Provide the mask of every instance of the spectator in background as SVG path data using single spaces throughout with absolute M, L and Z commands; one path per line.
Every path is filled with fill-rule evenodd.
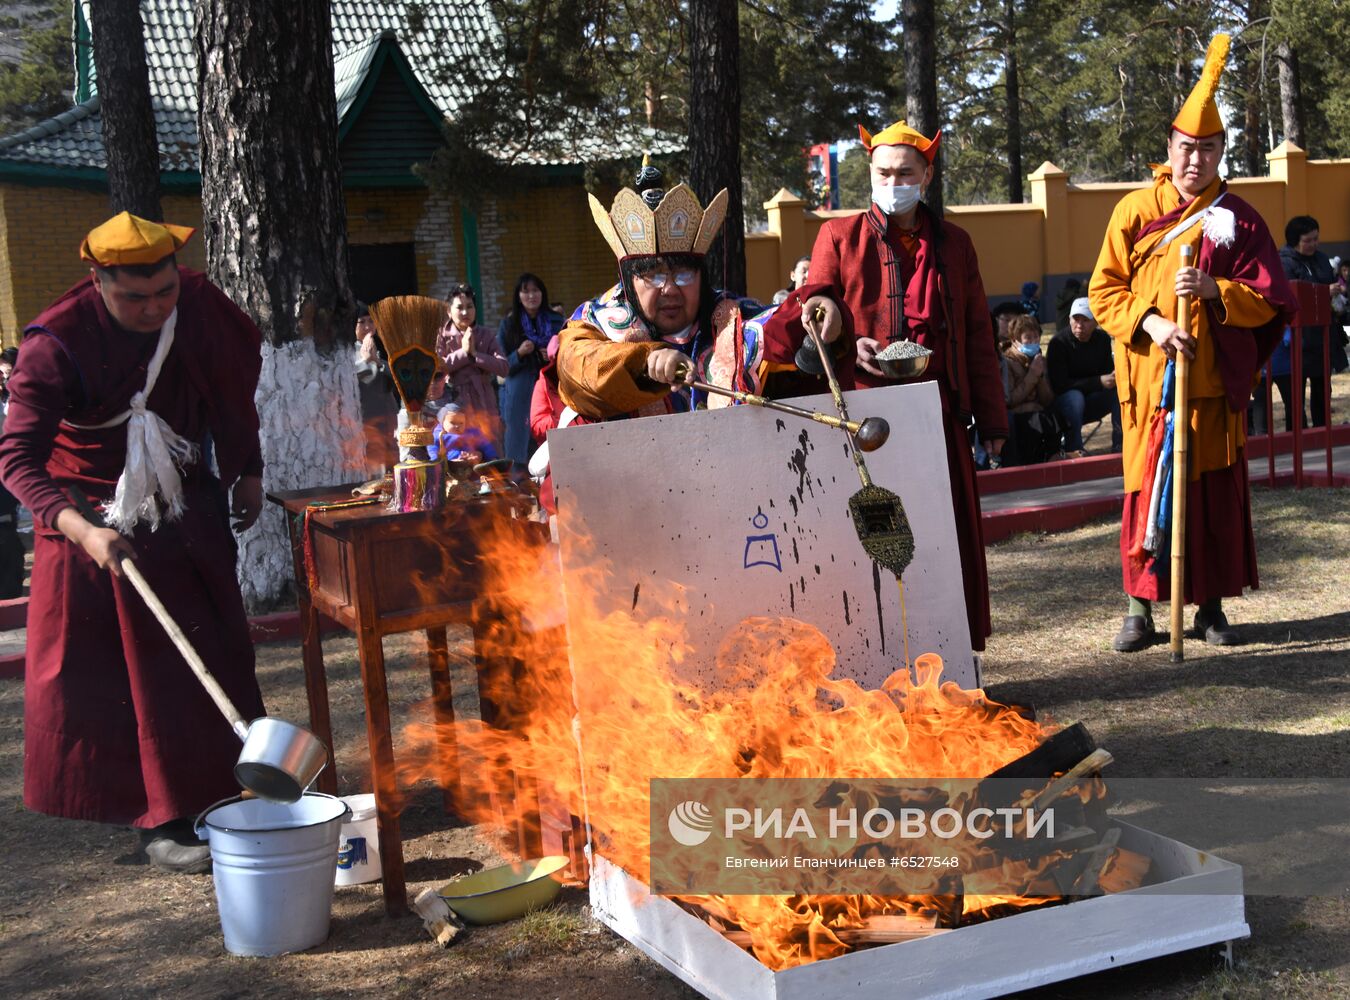
M 370 474 L 381 474 L 395 463 L 398 454 L 395 444 L 396 423 L 400 402 L 387 362 L 366 305 L 359 302 L 354 335 L 357 343 L 356 364 L 362 421 L 366 440 L 367 469 Z
M 1020 302 L 1021 310 L 1028 315 L 1039 318 L 1040 306 L 1040 301 L 1038 296 L 1039 284 L 1033 281 L 1028 281 L 1022 284 Z
M 1086 292 L 1080 279 L 1072 277 L 1065 281 L 1064 285 L 1056 296 L 1056 308 L 1055 327 L 1056 331 L 1067 328 L 1072 304 L 1077 299 L 1085 296 Z
M 25 549 L 17 531 L 19 505 L 17 499 L 0 484 L 0 600 L 8 600 L 22 596 L 25 568 Z M 8 381 L 18 357 L 18 347 L 10 347 L 0 353 L 0 434 L 3 434 L 4 418 L 9 402 Z
M 1327 255 L 1319 249 L 1320 228 L 1316 218 L 1304 215 L 1291 218 L 1285 226 L 1286 244 L 1278 250 L 1285 277 L 1291 280 L 1326 286 L 1329 293 L 1334 294 L 1337 288 L 1335 271 Z M 1323 426 L 1326 422 L 1326 379 L 1323 366 L 1323 340 L 1328 328 L 1318 326 L 1302 326 L 1293 339 L 1302 341 L 1302 378 L 1311 384 L 1310 403 L 1311 421 L 1304 426 Z M 1339 336 L 1331 342 L 1331 361 L 1334 370 L 1342 370 L 1347 366 L 1344 347 Z M 1293 393 L 1281 392 L 1286 402 L 1286 415 L 1290 405 L 1303 406 L 1304 386 L 1300 385 Z
M 487 328 L 476 325 L 476 301 L 473 287 L 462 283 L 450 289 L 448 317 L 437 339 L 435 352 L 443 367 L 432 386 L 429 397 L 437 411 L 451 403 L 456 403 L 468 422 L 495 441 L 501 438 L 496 377 L 508 374 L 508 360 L 497 350 L 491 333 Z
M 811 257 L 809 255 L 798 258 L 789 274 L 789 280 L 785 289 L 781 289 L 773 295 L 772 304 L 777 305 L 784 301 L 790 293 L 807 282 L 809 273 L 809 268 Z
M 1061 449 L 1059 420 L 1047 409 L 1054 403 L 1054 395 L 1046 375 L 1046 360 L 1041 351 L 1041 327 L 1031 315 L 1023 314 L 1012 319 L 1010 326 L 1012 342 L 1003 354 L 1005 400 L 1010 413 L 1009 422 L 1010 433 L 1008 445 L 1004 450 L 1003 465 L 1031 465 L 1057 458 Z
M 18 352 L 18 347 L 9 347 L 0 353 L 0 414 L 8 406 L 9 396 L 8 381 L 17 360 Z
M 1016 302 L 1007 301 L 996 306 L 990 311 L 994 321 L 994 334 L 997 351 L 1001 354 L 1013 340 L 1009 331 L 1010 323 L 1015 317 L 1026 314 L 1020 304 Z
M 497 333 L 497 351 L 506 358 L 506 380 L 501 393 L 501 414 L 505 426 L 504 457 L 522 465 L 527 462 L 531 451 L 530 408 L 535 384 L 546 361 L 546 352 L 549 342 L 561 329 L 565 321 L 563 316 L 544 306 L 549 301 L 543 280 L 531 273 L 524 273 L 518 278 L 513 293 L 511 310 L 502 320 Z
M 1122 444 L 1121 410 L 1117 390 L 1111 337 L 1096 324 L 1086 296 L 1074 301 L 1070 309 L 1069 326 L 1054 334 L 1047 352 L 1047 363 L 1050 383 L 1055 395 L 1054 409 L 1064 425 L 1064 447 L 1067 458 L 1084 456 L 1081 428 L 1084 423 L 1110 416 L 1112 420 L 1112 452 L 1120 452 Z

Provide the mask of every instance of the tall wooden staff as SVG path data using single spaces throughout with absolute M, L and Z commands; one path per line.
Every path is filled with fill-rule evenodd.
M 1177 350 L 1175 358 L 1172 511 L 1171 540 L 1171 589 L 1170 658 L 1173 663 L 1184 662 L 1183 638 L 1185 597 L 1186 514 L 1189 470 L 1188 465 L 1189 413 L 1188 385 L 1189 363 L 1183 351 Z M 1189 334 L 1191 330 L 1191 296 L 1178 296 L 1176 324 Z M 1194 250 L 1191 245 L 1180 245 L 1180 267 L 1190 267 Z

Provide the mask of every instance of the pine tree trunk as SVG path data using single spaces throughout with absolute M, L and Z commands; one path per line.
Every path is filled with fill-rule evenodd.
M 1007 191 L 1009 203 L 1020 203 L 1023 199 L 1023 177 L 1020 114 L 1020 104 L 1014 0 L 1005 0 L 1005 34 L 1004 49 L 1006 125 L 1006 149 L 1008 160 Z
M 705 205 L 722 187 L 728 190 L 728 210 L 721 237 L 708 254 L 708 269 L 715 285 L 743 295 L 746 290 L 743 193 L 740 147 L 741 129 L 740 54 L 738 4 L 722 0 L 691 0 L 689 7 L 690 29 L 690 93 L 689 126 L 690 185 Z
M 1243 93 L 1243 120 L 1242 147 L 1244 171 L 1247 176 L 1257 177 L 1263 173 L 1265 145 L 1262 133 L 1261 62 L 1260 52 L 1250 42 L 1243 42 L 1235 49 L 1239 62 L 1239 76 Z M 1246 11 L 1248 24 L 1265 17 L 1264 0 L 1249 0 Z
M 1281 41 L 1276 50 L 1282 122 L 1285 140 L 1306 150 L 1303 133 L 1301 88 L 1299 73 L 1297 52 L 1288 41 Z
M 904 66 L 906 89 L 906 115 L 909 125 L 931 138 L 941 126 L 938 113 L 936 77 L 936 40 L 934 0 L 902 0 L 902 20 L 904 39 Z M 924 201 L 939 217 L 943 211 L 941 148 L 933 166 L 933 176 Z
M 351 341 L 354 305 L 348 282 L 345 215 L 338 156 L 329 5 L 325 0 L 195 0 L 200 112 L 199 118 L 204 228 L 210 277 L 259 324 L 264 336 L 264 366 L 257 393 L 267 490 L 291 489 L 360 479 L 366 469 Z M 291 564 L 284 519 L 271 508 L 241 540 L 239 570 L 246 603 L 253 609 L 275 604 L 290 588 Z
M 145 54 L 143 26 L 138 0 L 99 0 L 91 5 L 94 58 L 96 63 L 104 146 L 107 152 L 107 178 L 113 215 L 125 210 L 148 220 L 163 220 L 160 198 L 160 161 Z

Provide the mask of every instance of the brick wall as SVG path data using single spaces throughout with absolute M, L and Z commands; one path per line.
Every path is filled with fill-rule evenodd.
M 0 291 L 0 322 L 6 347 L 15 343 L 23 326 L 30 322 L 51 302 L 88 273 L 88 264 L 79 259 L 79 246 L 88 232 L 110 215 L 107 194 L 58 188 L 0 184 Z M 162 202 L 166 220 L 183 225 L 199 227 L 202 215 L 197 197 L 168 196 Z M 198 236 L 181 251 L 178 259 L 188 267 L 205 268 L 204 245 Z
M 533 188 L 507 199 L 497 200 L 479 212 L 479 233 L 483 312 L 480 322 L 494 326 L 510 307 L 510 295 L 521 272 L 532 272 L 545 282 L 551 300 L 562 302 L 565 316 L 580 303 L 603 292 L 618 279 L 615 256 L 595 226 L 584 187 L 579 183 Z M 616 192 L 603 190 L 597 195 L 608 208 Z

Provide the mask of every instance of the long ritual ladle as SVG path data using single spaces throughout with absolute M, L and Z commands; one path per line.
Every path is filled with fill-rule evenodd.
M 241 715 L 147 581 L 131 556 L 121 556 L 120 568 L 187 663 L 244 745 L 233 771 L 240 785 L 260 798 L 285 803 L 296 802 L 326 764 L 328 752 L 324 743 L 309 730 L 282 720 L 263 717 L 248 723 Z M 103 519 L 81 490 L 75 489 L 68 493 L 80 514 L 93 525 L 105 527 Z
M 848 503 L 856 531 L 864 550 L 873 561 L 894 573 L 898 580 L 913 558 L 914 546 L 913 535 L 900 498 L 897 494 L 873 483 L 859 447 L 853 436 L 845 429 L 850 445 L 850 450 L 863 487 L 850 497 Z M 802 322 L 819 354 L 836 406 L 843 421 L 850 423 L 846 406 L 829 353 L 818 332 Z M 817 323 L 823 322 L 824 310 L 818 306 L 814 318 Z
M 908 631 L 903 578 L 902 574 L 914 557 L 914 537 L 901 500 L 897 494 L 873 483 L 857 442 L 846 430 L 852 455 L 863 487 L 850 497 L 848 503 L 851 516 L 862 547 L 876 565 L 892 572 L 897 579 L 902 619 L 902 635 L 906 668 L 910 665 Z M 835 403 L 842 419 L 848 421 L 846 404 L 834 370 L 832 358 L 819 332 L 812 326 L 807 326 L 804 313 L 802 323 L 818 353 Z M 824 323 L 824 308 L 818 305 L 812 316 L 816 324 Z

